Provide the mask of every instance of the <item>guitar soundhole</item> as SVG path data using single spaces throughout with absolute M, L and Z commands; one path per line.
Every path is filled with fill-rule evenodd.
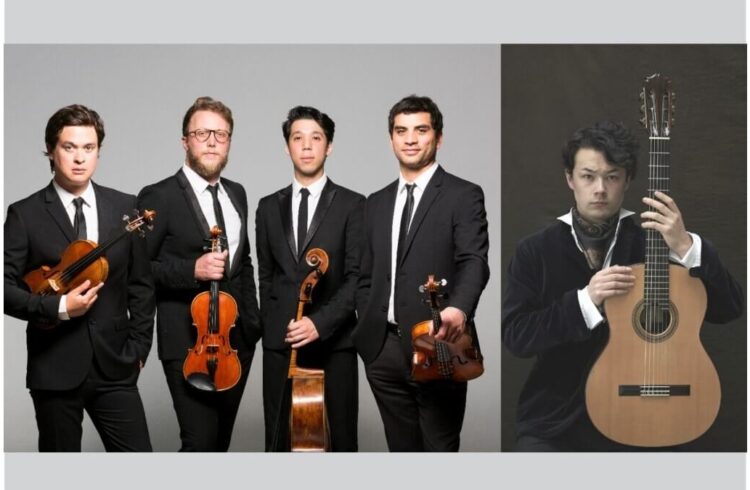
M 638 305 L 633 314 L 633 325 L 636 332 L 642 339 L 652 342 L 660 342 L 667 339 L 673 335 L 677 325 L 677 313 L 671 301 L 668 306 L 655 304 L 649 304 L 642 301 Z

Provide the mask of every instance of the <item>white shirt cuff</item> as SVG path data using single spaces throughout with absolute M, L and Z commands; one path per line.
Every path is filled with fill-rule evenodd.
M 60 301 L 58 309 L 58 319 L 64 321 L 66 321 L 70 319 L 70 318 L 67 312 L 66 303 L 66 299 L 67 295 L 62 295 Z
M 679 258 L 675 252 L 670 249 L 670 260 L 679 264 L 689 269 L 699 267 L 701 263 L 702 242 L 700 237 L 696 234 L 688 232 L 692 239 L 693 243 L 683 258 Z
M 585 322 L 588 329 L 592 330 L 605 320 L 604 318 L 596 305 L 594 304 L 589 295 L 586 287 L 577 291 L 579 305 Z

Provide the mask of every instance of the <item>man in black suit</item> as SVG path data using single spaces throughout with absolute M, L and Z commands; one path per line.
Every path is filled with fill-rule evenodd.
M 354 298 L 359 273 L 364 197 L 332 182 L 325 174 L 324 164 L 332 149 L 335 125 L 327 115 L 312 107 L 299 106 L 290 110 L 281 130 L 294 168 L 293 184 L 260 200 L 256 217 L 256 231 L 263 340 L 264 409 L 266 428 L 266 450 L 288 450 L 288 419 L 289 407 L 287 381 L 290 347 L 298 349 L 298 363 L 301 367 L 325 369 L 325 402 L 329 419 L 332 451 L 357 451 L 358 379 L 357 357 L 350 335 L 356 321 Z M 305 260 L 306 251 L 314 248 L 322 248 L 329 257 L 329 268 L 313 290 L 312 301 L 301 320 L 294 321 L 301 283 L 311 269 Z
M 133 212 L 136 197 L 92 183 L 91 178 L 98 164 L 99 153 L 105 134 L 102 120 L 96 112 L 81 105 L 71 105 L 58 110 L 48 121 L 45 133 L 46 151 L 54 177 L 48 186 L 9 207 L 5 224 L 5 314 L 27 321 L 27 383 L 34 405 L 38 429 L 40 451 L 81 451 L 83 410 L 88 413 L 108 451 L 152 451 L 143 406 L 136 384 L 140 370 L 147 359 L 152 340 L 154 307 L 153 284 L 143 241 L 130 234 L 107 250 L 109 273 L 106 281 L 95 286 L 88 280 L 63 295 L 32 294 L 22 277 L 44 265 L 55 266 L 70 243 L 78 239 L 104 243 L 124 230 L 122 216 Z
M 430 318 L 430 311 L 417 290 L 430 274 L 447 281 L 444 309 L 441 313 L 442 327 L 434 334 L 437 339 L 455 341 L 462 332 L 474 330 L 473 319 L 480 296 L 489 278 L 487 225 L 483 194 L 480 187 L 447 173 L 436 162 L 436 153 L 442 142 L 442 115 L 432 99 L 411 95 L 394 104 L 389 116 L 390 139 L 400 167 L 400 178 L 367 198 L 365 217 L 366 236 L 357 299 L 359 322 L 353 334 L 355 344 L 366 365 L 366 372 L 383 420 L 389 449 L 393 451 L 458 451 L 466 401 L 466 383 L 447 381 L 416 383 L 410 376 L 412 350 L 410 329 L 417 323 Z
M 181 451 L 228 451 L 232 430 L 253 357 L 255 343 L 260 336 L 255 284 L 246 227 L 247 201 L 244 187 L 220 176 L 228 161 L 233 125 L 232 111 L 222 103 L 209 97 L 200 97 L 188 110 L 183 119 L 182 130 L 182 143 L 186 153 L 185 163 L 176 174 L 143 189 L 138 198 L 139 205 L 158 210 L 159 217 L 153 232 L 146 239 L 156 287 L 158 349 L 180 427 Z M 197 294 L 208 289 L 211 281 L 221 281 L 220 288 L 233 296 L 239 307 L 239 314 L 234 328 L 230 329 L 230 343 L 238 352 L 242 368 L 241 380 L 232 388 L 224 391 L 204 391 L 188 383 L 183 376 L 183 364 L 189 349 L 195 346 L 197 331 L 191 318 L 190 305 Z M 213 225 L 219 225 L 227 238 L 228 248 L 220 253 L 205 250 Z

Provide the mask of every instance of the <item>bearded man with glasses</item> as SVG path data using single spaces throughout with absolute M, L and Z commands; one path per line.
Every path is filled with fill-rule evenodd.
M 232 111 L 221 102 L 208 97 L 199 97 L 187 111 L 182 123 L 182 145 L 186 152 L 184 164 L 176 174 L 143 189 L 138 198 L 139 207 L 157 210 L 159 218 L 152 233 L 146 240 L 156 287 L 158 351 L 180 427 L 181 451 L 228 451 L 232 430 L 253 357 L 255 344 L 260 337 L 258 306 L 246 224 L 248 209 L 245 190 L 240 184 L 221 177 L 221 173 L 227 164 L 233 128 Z M 239 314 L 234 328 L 230 329 L 230 344 L 238 353 L 242 367 L 241 380 L 232 388 L 220 392 L 207 390 L 186 381 L 183 375 L 183 364 L 187 353 L 196 343 L 197 330 L 191 318 L 190 305 L 196 295 L 209 289 L 210 281 L 220 281 L 220 289 L 232 295 L 238 303 Z M 226 246 L 222 253 L 205 251 L 211 227 L 220 226 L 226 239 Z

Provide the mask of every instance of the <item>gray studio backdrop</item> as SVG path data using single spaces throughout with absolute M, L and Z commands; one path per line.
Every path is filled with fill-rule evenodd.
M 251 221 L 259 198 L 291 183 L 291 163 L 286 155 L 280 126 L 289 108 L 299 104 L 312 105 L 329 114 L 337 124 L 333 152 L 326 164 L 327 173 L 335 182 L 368 195 L 397 178 L 397 163 L 388 142 L 387 112 L 398 99 L 412 93 L 429 95 L 439 104 L 445 119 L 444 141 L 437 160 L 449 171 L 482 185 L 485 191 L 491 244 L 491 279 L 480 302 L 476 318 L 486 358 L 484 376 L 470 383 L 462 441 L 464 451 L 497 451 L 500 447 L 500 344 L 499 327 L 500 269 L 500 164 L 500 63 L 498 46 L 390 46 L 103 45 L 9 45 L 5 47 L 5 207 L 48 184 L 51 177 L 43 150 L 43 130 L 49 115 L 66 104 L 81 103 L 96 109 L 104 119 L 107 133 L 94 181 L 135 195 L 141 187 L 177 172 L 185 155 L 180 143 L 181 118 L 197 96 L 209 95 L 228 104 L 234 112 L 235 129 L 226 176 L 243 184 L 248 192 Z M 6 451 L 35 451 L 37 446 L 33 406 L 24 383 L 26 359 L 24 323 L 6 316 L 4 320 L 4 411 Z M 139 380 L 154 450 L 175 452 L 179 447 L 178 428 L 155 345 Z M 231 451 L 261 451 L 263 447 L 261 380 L 262 350 L 258 347 L 234 431 Z M 381 451 L 386 449 L 381 420 L 360 365 L 360 450 Z M 83 450 L 104 450 L 89 420 L 85 419 Z
M 676 96 L 675 124 L 672 135 L 672 195 L 679 206 L 688 229 L 711 241 L 718 249 L 724 264 L 745 289 L 746 281 L 746 46 L 676 45 L 506 46 L 502 48 L 502 282 L 518 240 L 548 225 L 573 204 L 572 193 L 565 183 L 561 158 L 562 145 L 574 130 L 602 119 L 620 120 L 633 130 L 640 144 L 638 173 L 627 194 L 624 206 L 640 213 L 644 208 L 639 199 L 647 194 L 648 138 L 639 125 L 639 94 L 643 76 L 657 72 L 671 76 Z M 704 325 L 700 336 L 718 371 L 722 387 L 722 403 L 716 422 L 704 435 L 683 449 L 695 451 L 746 451 L 746 314 L 727 325 Z M 502 362 L 502 451 L 512 450 L 515 438 L 514 424 L 518 397 L 533 360 L 519 359 L 503 349 Z

